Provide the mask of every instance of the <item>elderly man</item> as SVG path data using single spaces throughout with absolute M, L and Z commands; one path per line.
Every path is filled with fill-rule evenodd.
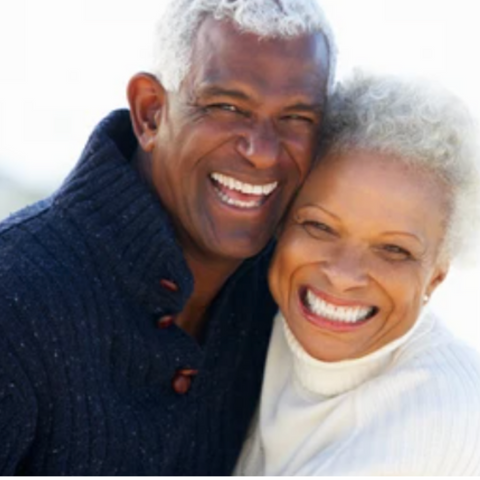
M 50 475 L 198 475 L 231 473 L 258 399 L 266 349 L 275 308 L 268 292 L 265 276 L 271 250 L 270 239 L 291 198 L 305 178 L 313 158 L 334 57 L 330 31 L 315 0 L 173 0 L 158 27 L 157 59 L 154 74 L 137 74 L 128 85 L 129 111 L 116 111 L 96 127 L 75 169 L 55 195 L 9 218 L 0 227 L 0 472 L 4 474 Z

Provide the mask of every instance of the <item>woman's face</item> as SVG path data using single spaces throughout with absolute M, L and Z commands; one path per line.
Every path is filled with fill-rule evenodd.
M 411 328 L 420 313 L 425 295 L 430 296 L 447 274 L 448 264 L 440 259 L 440 250 L 445 228 L 447 201 L 445 190 L 425 173 L 413 172 L 403 165 L 378 153 L 363 151 L 352 151 L 346 154 L 325 157 L 310 175 L 292 207 L 281 235 L 269 274 L 270 289 L 293 333 L 309 354 L 323 361 L 334 361 L 362 357 L 401 336 Z

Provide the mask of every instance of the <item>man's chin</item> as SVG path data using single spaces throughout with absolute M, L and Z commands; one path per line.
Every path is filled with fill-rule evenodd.
M 215 241 L 207 245 L 207 249 L 212 257 L 216 257 L 224 260 L 239 263 L 260 253 L 266 246 L 268 244 L 269 238 L 263 238 L 263 235 L 258 234 L 252 237 L 241 238 L 235 237 L 230 237 Z

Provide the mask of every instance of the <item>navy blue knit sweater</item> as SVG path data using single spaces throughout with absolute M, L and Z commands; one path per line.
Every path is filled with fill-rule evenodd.
M 193 282 L 164 209 L 128 162 L 137 147 L 127 111 L 118 111 L 103 121 L 92 135 L 75 170 L 55 195 L 14 215 L 0 225 L 0 473 L 36 475 L 191 475 L 227 474 L 231 473 L 259 395 L 265 356 L 275 307 L 268 291 L 265 275 L 271 246 L 255 259 L 247 260 L 229 280 L 211 307 L 205 341 L 200 345 L 176 325 L 158 329 L 158 317 L 179 312 L 192 292 Z M 171 383 L 178 369 L 198 369 L 190 389 L 184 395 L 175 392 Z M 179 290 L 173 291 L 163 279 L 177 283 Z

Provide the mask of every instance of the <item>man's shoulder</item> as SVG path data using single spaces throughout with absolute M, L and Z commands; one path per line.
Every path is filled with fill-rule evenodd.
M 0 222 L 0 240 L 2 239 L 11 232 L 22 228 L 22 226 L 33 222 L 44 214 L 51 207 L 51 198 L 46 198 L 44 199 L 25 207 L 15 212 Z
M 0 271 L 4 271 L 14 265 L 17 266 L 21 261 L 21 253 L 25 247 L 28 249 L 30 245 L 35 245 L 35 235 L 45 222 L 45 218 L 50 208 L 50 199 L 45 199 L 16 212 L 12 214 L 0 223 Z
M 63 219 L 52 211 L 52 200 L 48 198 L 14 213 L 0 224 L 0 293 L 2 298 L 8 297 L 15 298 L 19 297 L 28 298 L 36 286 L 46 289 L 45 279 L 49 276 L 54 276 L 56 271 L 60 269 L 63 262 L 61 253 L 67 248 L 65 244 L 65 223 Z

